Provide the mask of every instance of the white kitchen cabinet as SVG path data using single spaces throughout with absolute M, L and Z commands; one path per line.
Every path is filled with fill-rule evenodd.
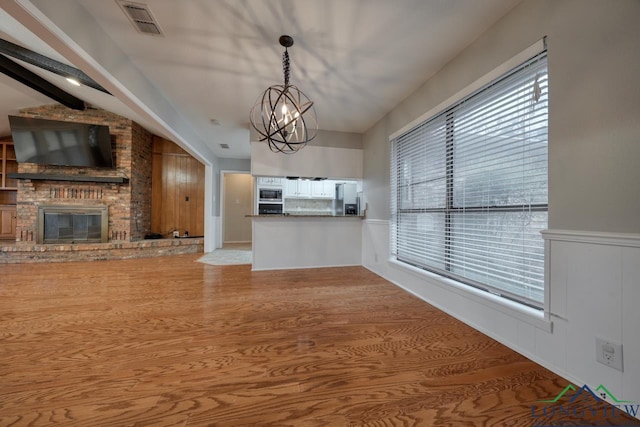
M 257 184 L 261 187 L 282 187 L 283 183 L 285 179 L 281 177 L 258 177 Z
M 324 181 L 313 181 L 311 185 L 311 196 L 314 198 L 323 198 L 324 194 L 324 184 L 323 186 Z
M 305 180 L 298 180 L 298 195 L 301 197 L 310 197 L 311 195 L 311 181 Z
M 285 181 L 284 192 L 284 196 L 287 197 L 295 197 L 297 193 L 297 181 L 295 180 L 287 180 Z
M 335 181 L 331 180 L 325 180 L 321 181 L 313 181 L 311 187 L 311 198 L 328 199 L 333 199 L 335 196 Z
M 286 180 L 285 189 L 285 197 L 292 198 L 311 198 L 311 182 L 307 180 Z

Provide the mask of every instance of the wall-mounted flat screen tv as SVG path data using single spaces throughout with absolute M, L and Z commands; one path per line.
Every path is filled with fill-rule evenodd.
M 33 163 L 45 165 L 76 166 L 85 167 L 114 168 L 110 135 L 108 126 L 13 116 L 9 116 L 10 125 L 16 154 L 16 158 L 19 163 Z

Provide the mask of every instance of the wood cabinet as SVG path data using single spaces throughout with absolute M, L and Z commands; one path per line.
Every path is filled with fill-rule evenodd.
M 8 177 L 8 173 L 17 172 L 18 169 L 13 142 L 9 139 L 0 140 L 0 239 L 15 239 L 16 235 L 16 213 L 17 191 L 17 180 Z
M 6 205 L 0 205 L 0 239 L 16 239 L 16 206 Z
M 16 179 L 9 178 L 7 175 L 13 172 L 17 172 L 17 164 L 13 142 L 10 140 L 0 141 L 0 189 L 7 190 L 17 190 L 17 183 Z
M 187 230 L 191 236 L 204 236 L 204 192 L 205 170 L 204 165 L 183 150 L 173 142 L 154 136 L 153 170 L 152 181 L 152 232 L 157 233 L 170 237 L 173 231 L 178 231 L 181 236 Z

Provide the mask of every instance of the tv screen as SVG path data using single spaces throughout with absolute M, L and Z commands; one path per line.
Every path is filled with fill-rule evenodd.
M 15 116 L 9 116 L 10 125 L 16 154 L 16 158 L 19 163 L 35 163 L 45 165 L 52 165 L 109 168 L 114 168 L 113 161 L 110 135 L 108 126 L 21 117 Z

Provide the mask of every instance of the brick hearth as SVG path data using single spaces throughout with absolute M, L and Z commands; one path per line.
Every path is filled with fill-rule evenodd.
M 48 244 L 44 245 L 32 244 L 18 244 L 0 245 L 0 264 L 81 261 L 91 261 L 115 259 L 140 258 L 159 256 L 164 256 L 193 253 L 202 253 L 204 249 L 204 240 L 200 238 L 178 238 L 174 239 L 142 240 L 129 242 L 92 243 L 63 245 L 59 244 Z

